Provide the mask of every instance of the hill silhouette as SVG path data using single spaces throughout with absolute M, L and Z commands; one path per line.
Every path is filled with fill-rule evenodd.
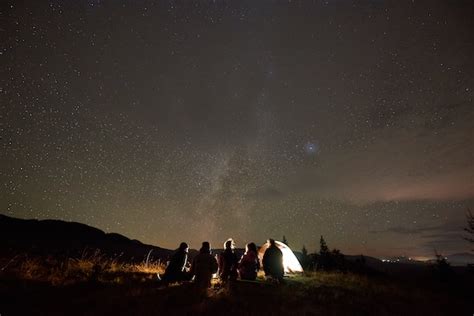
M 106 233 L 99 229 L 83 224 L 75 222 L 69 222 L 58 220 L 51 220 L 19 219 L 0 214 L 0 250 L 4 253 L 17 253 L 26 252 L 30 255 L 62 255 L 70 257 L 79 257 L 85 252 L 92 252 L 98 250 L 103 254 L 119 259 L 133 262 L 142 261 L 150 252 L 150 257 L 156 259 L 166 259 L 173 251 L 168 249 L 162 248 L 156 246 L 145 244 L 137 240 L 132 240 L 120 234 L 114 233 Z

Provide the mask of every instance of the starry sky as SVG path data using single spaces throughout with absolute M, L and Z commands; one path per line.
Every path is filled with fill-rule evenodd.
M 252 240 L 259 244 L 269 237 L 280 239 L 284 234 L 295 251 L 305 245 L 311 253 L 318 248 L 320 234 L 329 244 L 345 253 L 379 256 L 405 255 L 414 257 L 433 256 L 434 249 L 446 253 L 469 251 L 469 244 L 462 239 L 466 207 L 474 208 L 474 5 L 472 1 L 439 1 L 329 0 L 325 1 L 135 0 L 2 1 L 0 8 L 0 184 L 0 213 L 15 217 L 77 221 L 162 247 L 174 248 L 183 240 L 196 249 L 204 239 L 218 246 L 232 236 L 239 247 Z

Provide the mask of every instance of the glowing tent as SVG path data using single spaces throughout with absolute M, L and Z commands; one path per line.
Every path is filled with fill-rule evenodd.
M 282 251 L 283 257 L 283 262 L 285 274 L 294 273 L 303 273 L 303 268 L 291 249 L 285 244 L 276 240 L 275 242 L 278 248 Z M 260 247 L 258 255 L 261 263 L 263 261 L 263 257 L 266 250 L 270 244 L 267 242 Z

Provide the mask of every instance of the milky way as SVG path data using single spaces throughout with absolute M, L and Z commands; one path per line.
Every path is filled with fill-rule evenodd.
M 184 240 L 196 249 L 203 239 L 219 246 L 227 237 L 234 237 L 239 247 L 250 240 L 261 244 L 267 237 L 281 238 L 284 234 L 293 248 L 315 251 L 321 234 L 331 246 L 349 254 L 431 256 L 434 249 L 446 253 L 469 250 L 469 245 L 462 239 L 466 207 L 474 208 L 474 18 L 474 7 L 471 1 L 85 1 L 30 1 L 8 1 L 1 5 L 0 49 L 1 169 L 0 213 L 23 218 L 52 218 L 81 222 L 171 249 Z

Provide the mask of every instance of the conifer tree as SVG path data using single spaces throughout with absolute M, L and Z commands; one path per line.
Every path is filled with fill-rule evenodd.
M 320 249 L 318 258 L 317 263 L 317 269 L 320 270 L 328 270 L 330 267 L 331 255 L 328 247 L 322 235 L 321 234 L 320 241 Z
M 320 241 L 320 255 L 324 255 L 329 253 L 329 249 L 322 235 L 321 234 Z
M 308 252 L 305 246 L 306 245 L 303 245 L 302 250 L 302 254 L 305 258 L 306 257 L 308 256 Z
M 304 269 L 306 269 L 310 263 L 310 257 L 308 256 L 308 252 L 304 244 L 301 251 L 301 263 Z

